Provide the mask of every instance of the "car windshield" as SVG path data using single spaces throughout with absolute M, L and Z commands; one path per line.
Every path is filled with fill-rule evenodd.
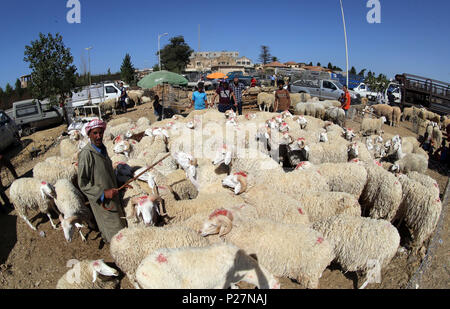
M 338 81 L 333 81 L 336 86 L 341 90 L 343 89 L 343 85 Z
M 396 92 L 397 89 L 398 91 L 398 85 L 391 85 L 393 84 L 389 85 L 388 92 L 390 91 L 391 92 Z

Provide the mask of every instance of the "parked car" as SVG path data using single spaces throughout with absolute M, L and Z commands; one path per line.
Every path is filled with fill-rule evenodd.
M 371 101 L 375 101 L 377 98 L 377 93 L 370 90 L 370 88 L 364 83 L 360 83 L 358 86 L 353 89 L 353 91 L 357 92 L 361 97 L 364 97 Z
M 49 104 L 41 104 L 40 100 L 31 99 L 13 103 L 13 108 L 7 111 L 8 116 L 13 119 L 19 130 L 21 136 L 31 135 L 35 130 L 57 124 L 61 124 L 64 120 L 63 112 L 62 108 L 53 106 Z
M 307 93 L 311 95 L 311 97 L 317 97 L 321 100 L 338 100 L 342 93 L 344 93 L 342 84 L 339 81 L 335 80 L 311 79 L 311 80 L 300 79 L 290 84 L 290 88 L 292 93 Z M 360 101 L 361 96 L 353 91 L 349 90 L 352 99 L 352 103 L 356 103 Z
M 2 110 L 0 110 L 0 151 L 2 151 L 8 147 L 12 144 L 19 144 L 20 142 L 19 131 L 13 119 L 12 119 Z

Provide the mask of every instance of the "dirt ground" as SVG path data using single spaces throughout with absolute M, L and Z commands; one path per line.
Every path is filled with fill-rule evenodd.
M 84 244 L 79 236 L 75 236 L 70 244 L 65 241 L 62 231 L 53 230 L 46 216 L 35 215 L 33 223 L 38 223 L 38 232 L 31 230 L 22 219 L 16 216 L 16 211 L 12 210 L 6 215 L 0 215 L 0 289 L 42 289 L 55 288 L 58 279 L 69 269 L 66 265 L 71 260 L 95 259 L 102 258 L 108 263 L 114 262 L 109 253 L 109 246 L 101 241 L 98 232 L 92 232 L 87 236 L 88 241 Z M 32 169 L 35 164 L 50 156 L 59 155 L 59 148 L 56 144 L 60 136 L 67 129 L 66 125 L 63 125 L 40 131 L 22 139 L 23 147 L 15 147 L 8 149 L 6 155 L 10 158 L 19 176 L 24 177 L 32 177 Z M 441 229 L 430 265 L 422 276 L 419 288 L 448 289 L 450 285 L 449 232 L 449 224 L 448 207 L 445 207 L 446 211 Z M 369 284 L 367 289 L 394 289 L 405 288 L 408 282 L 420 265 L 423 255 L 400 251 L 382 272 L 382 284 Z M 365 279 L 354 273 L 344 273 L 335 265 L 331 265 L 326 269 L 321 278 L 319 288 L 324 289 L 350 289 L 359 288 Z M 448 172 L 436 164 L 431 163 L 427 174 L 436 180 L 439 184 L 441 193 L 445 191 L 448 180 Z M 113 118 L 126 116 L 135 120 L 146 115 L 153 123 L 155 118 L 150 104 L 145 104 L 129 110 L 126 114 L 114 116 Z M 403 122 L 398 129 L 386 126 L 383 129 L 388 133 L 404 136 L 416 136 L 411 130 L 411 123 Z M 14 179 L 8 170 L 4 168 L 1 172 L 2 184 L 8 188 Z M 298 289 L 299 285 L 295 282 L 288 279 L 282 278 L 281 283 L 282 288 L 291 289 Z M 121 288 L 132 288 L 127 278 L 121 277 Z M 360 120 L 347 123 L 347 127 L 359 128 Z M 9 195 L 9 189 L 5 192 Z

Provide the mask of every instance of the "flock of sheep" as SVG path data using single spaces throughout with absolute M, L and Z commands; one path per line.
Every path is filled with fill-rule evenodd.
M 316 102 L 304 96 L 295 106 L 296 114 L 260 112 L 238 116 L 231 111 L 220 113 L 213 109 L 192 112 L 186 117 L 178 116 L 153 123 L 143 116 L 136 122 L 124 117 L 110 121 L 104 135 L 104 142 L 112 161 L 119 184 L 123 184 L 156 162 L 154 168 L 140 176 L 122 195 L 128 227 L 117 233 L 111 241 L 110 252 L 116 265 L 137 288 L 236 288 L 239 281 L 245 281 L 261 288 L 280 288 L 279 277 L 291 278 L 305 288 L 317 288 L 323 272 L 333 261 L 339 264 L 344 272 L 357 271 L 367 276 L 362 287 L 378 281 L 380 272 L 396 254 L 401 244 L 415 250 L 424 246 L 436 227 L 442 208 L 437 182 L 425 174 L 428 164 L 428 154 L 421 149 L 416 139 L 383 134 L 379 127 L 364 121 L 378 122 L 378 119 L 364 118 L 361 133 L 345 127 L 341 112 L 334 101 Z M 27 210 L 34 209 L 47 214 L 53 227 L 50 210 L 57 210 L 66 241 L 71 241 L 76 230 L 85 240 L 81 229 L 87 225 L 92 228 L 92 216 L 85 206 L 86 200 L 77 188 L 77 153 L 89 140 L 82 129 L 71 131 L 68 137 L 60 142 L 60 156 L 49 158 L 33 167 L 33 178 L 17 179 L 10 188 L 11 199 L 18 213 L 32 229 L 36 228 L 27 220 Z M 79 263 L 82 274 L 80 282 L 71 282 L 66 274 L 58 281 L 57 288 L 116 288 L 118 271 L 98 259 Z M 399 235 L 400 225 L 406 227 L 410 235 Z M 372 113 L 387 109 L 373 106 Z M 425 125 L 434 127 L 434 119 Z

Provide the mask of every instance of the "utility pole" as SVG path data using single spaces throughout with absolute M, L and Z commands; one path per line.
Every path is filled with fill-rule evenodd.
M 88 51 L 88 55 L 89 71 L 89 99 L 91 99 L 91 75 L 90 58 L 90 50 L 94 47 L 87 47 L 89 48 L 84 48 Z
M 347 81 L 347 87 L 349 87 L 349 75 L 348 70 L 349 66 L 348 55 L 348 49 L 347 38 L 346 27 L 344 13 L 343 7 L 342 0 L 340 0 L 341 9 L 343 22 L 344 30 L 345 39 L 346 53 L 346 63 Z
M 160 72 L 162 70 L 161 66 L 160 47 L 160 38 L 163 36 L 168 35 L 168 33 L 163 33 L 165 34 L 158 35 L 158 50 L 159 64 L 159 68 Z

